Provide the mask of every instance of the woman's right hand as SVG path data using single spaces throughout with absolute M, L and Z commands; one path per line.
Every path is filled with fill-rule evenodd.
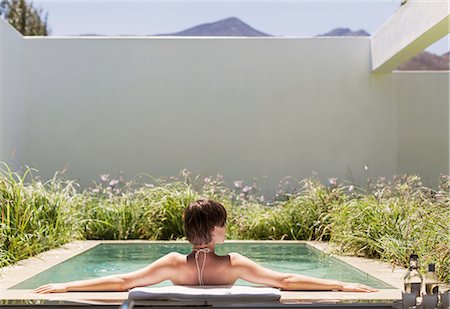
M 362 284 L 355 283 L 351 283 L 343 282 L 339 290 L 341 291 L 350 292 L 378 292 L 378 289 L 373 288 Z
M 50 284 L 47 284 L 39 287 L 34 290 L 33 289 L 33 293 L 39 294 L 54 293 L 60 293 L 67 292 L 68 290 L 68 288 L 66 284 L 62 283 L 54 283 Z

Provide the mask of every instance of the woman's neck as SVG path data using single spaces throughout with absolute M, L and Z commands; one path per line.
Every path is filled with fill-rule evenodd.
M 209 252 L 214 252 L 214 245 L 216 244 L 212 243 L 208 243 L 210 244 L 203 244 L 197 245 L 193 245 L 193 251 L 195 251 L 199 249 L 203 249 L 207 248 L 211 251 Z

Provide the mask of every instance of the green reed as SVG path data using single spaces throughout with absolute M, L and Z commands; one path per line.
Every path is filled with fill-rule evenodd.
M 23 173 L 12 172 L 7 165 L 3 164 L 3 168 L 0 172 L 0 194 L 1 216 L 0 243 L 0 266 L 8 265 L 46 250 L 60 245 L 70 241 L 75 234 L 69 223 L 71 219 L 70 208 L 71 199 L 76 193 L 74 182 L 61 180 L 57 175 L 48 182 L 44 183 L 32 177 L 33 169 L 26 168 Z
M 450 196 L 448 189 L 441 185 L 438 190 L 423 187 L 418 176 L 395 177 L 391 182 L 380 181 L 375 184 L 370 193 L 364 192 L 354 194 L 352 198 L 342 203 L 334 205 L 330 212 L 330 220 L 328 228 L 331 236 L 330 241 L 338 246 L 338 251 L 344 253 L 389 261 L 392 265 L 407 266 L 409 255 L 413 253 L 419 254 L 423 272 L 428 263 L 436 263 L 440 279 L 447 282 L 450 280 L 450 222 Z M 447 181 L 449 176 L 443 176 Z

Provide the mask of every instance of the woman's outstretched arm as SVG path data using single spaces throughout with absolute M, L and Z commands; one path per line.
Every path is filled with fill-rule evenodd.
M 240 278 L 253 283 L 262 284 L 283 289 L 284 290 L 334 290 L 354 292 L 375 292 L 379 290 L 363 285 L 343 282 L 335 280 L 320 279 L 297 274 L 283 273 L 278 272 L 268 269 L 245 257 L 234 252 L 231 256 L 231 261 L 233 269 L 235 269 L 239 277 Z
M 125 274 L 115 275 L 100 278 L 62 283 L 52 283 L 36 288 L 33 292 L 38 294 L 53 293 L 59 293 L 71 291 L 125 291 L 131 288 L 139 286 L 146 286 L 158 283 L 166 280 L 170 280 L 177 268 L 176 267 L 181 255 L 177 253 L 170 253 L 154 262 L 148 266 L 139 270 Z

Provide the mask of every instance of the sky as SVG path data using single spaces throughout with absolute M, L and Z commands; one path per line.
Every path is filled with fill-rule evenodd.
M 56 0 L 34 0 L 35 7 L 39 7 L 48 13 L 48 22 L 51 29 L 51 35 L 56 36 L 87 34 L 112 35 L 148 35 L 178 32 L 203 23 L 213 22 L 230 17 L 236 17 L 258 30 L 273 35 L 291 37 L 310 37 L 325 33 L 336 28 L 349 28 L 356 31 L 362 29 L 373 35 L 395 12 L 400 6 L 400 0 L 329 0 L 325 1 L 285 0 L 276 1 L 260 0 L 200 0 L 196 1 L 188 0 L 133 0 L 86 0 L 82 1 Z M 449 35 L 426 49 L 436 54 L 441 55 L 449 51 Z

